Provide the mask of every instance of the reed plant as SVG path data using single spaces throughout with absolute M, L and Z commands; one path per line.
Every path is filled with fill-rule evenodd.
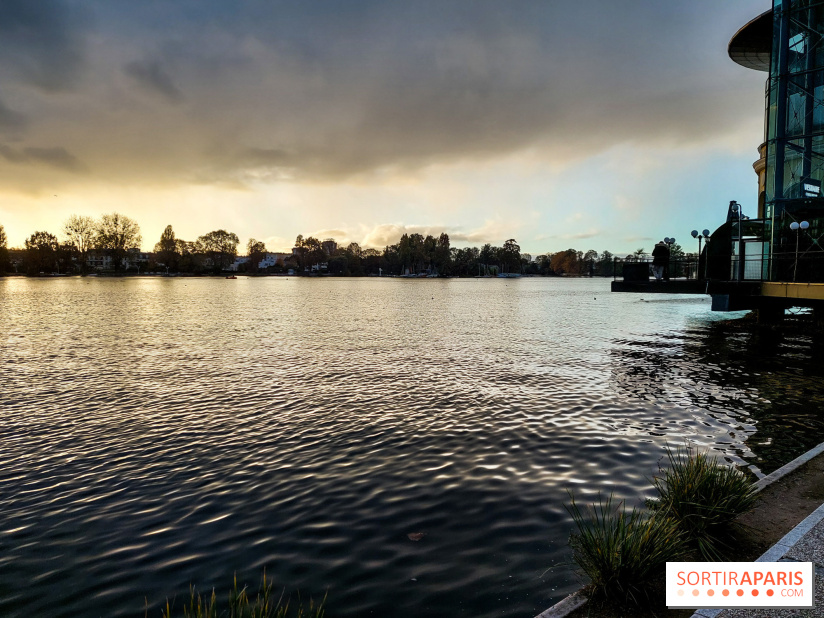
M 628 510 L 623 501 L 617 503 L 612 495 L 604 501 L 600 496 L 596 505 L 586 507 L 582 512 L 571 493 L 571 505 L 566 507 L 577 527 L 577 531 L 570 536 L 570 543 L 574 559 L 591 581 L 593 596 L 626 604 L 642 605 L 649 600 L 652 582 L 661 577 L 667 562 L 678 560 L 684 553 L 684 536 L 675 521 L 661 514 L 649 514 L 636 508 Z
M 660 497 L 647 501 L 648 506 L 654 513 L 664 515 L 676 521 L 680 530 L 685 534 L 691 547 L 705 560 L 720 560 L 728 548 L 723 539 L 728 536 L 732 522 L 738 516 L 753 509 L 757 498 L 756 489 L 744 473 L 734 467 L 719 463 L 707 453 L 685 447 L 676 449 L 668 449 L 669 466 L 651 480 Z
M 317 605 L 311 599 L 306 606 L 298 599 L 297 606 L 291 606 L 289 598 L 285 599 L 282 592 L 276 599 L 273 590 L 274 585 L 264 571 L 261 584 L 255 598 L 250 597 L 246 586 L 239 589 L 236 574 L 233 583 L 233 587 L 229 592 L 226 609 L 220 609 L 214 588 L 209 599 L 204 599 L 194 586 L 190 586 L 190 595 L 188 603 L 184 602 L 181 613 L 175 613 L 173 605 L 167 600 L 163 618 L 172 618 L 176 615 L 185 618 L 324 618 L 326 597 Z

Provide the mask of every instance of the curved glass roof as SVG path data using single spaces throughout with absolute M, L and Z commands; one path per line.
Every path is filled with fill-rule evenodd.
M 744 67 L 769 73 L 773 31 L 773 11 L 770 10 L 755 18 L 740 29 L 732 38 L 728 47 L 728 53 L 732 60 Z

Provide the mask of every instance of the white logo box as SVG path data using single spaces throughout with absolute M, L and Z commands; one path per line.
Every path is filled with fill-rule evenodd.
M 736 608 L 780 608 L 803 609 L 814 607 L 815 584 L 813 562 L 673 562 L 666 565 L 666 604 L 671 609 Z

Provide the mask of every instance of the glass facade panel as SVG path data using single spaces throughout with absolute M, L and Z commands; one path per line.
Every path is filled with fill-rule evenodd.
M 764 215 L 767 225 L 764 246 L 776 251 L 785 250 L 792 235 L 793 245 L 796 239 L 788 227 L 801 211 L 808 218 L 824 219 L 824 198 L 803 189 L 824 182 L 824 3 L 820 0 L 774 0 L 772 51 L 770 75 L 766 89 L 767 106 L 765 128 L 767 146 Z M 782 274 L 772 269 L 770 278 L 781 278 Z

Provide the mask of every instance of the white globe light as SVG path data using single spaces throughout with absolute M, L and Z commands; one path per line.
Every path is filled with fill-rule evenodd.
M 691 233 L 691 235 L 693 238 L 697 238 L 698 234 L 698 232 L 697 230 L 693 230 Z
M 794 231 L 797 231 L 799 228 L 800 227 L 798 223 L 796 222 L 792 222 L 790 225 L 790 229 Z
M 705 237 L 709 237 L 710 236 L 710 232 L 709 229 L 704 229 L 703 232 L 702 232 Z
M 802 221 L 800 224 L 800 228 L 803 230 L 804 230 L 808 229 L 810 224 L 806 221 Z

